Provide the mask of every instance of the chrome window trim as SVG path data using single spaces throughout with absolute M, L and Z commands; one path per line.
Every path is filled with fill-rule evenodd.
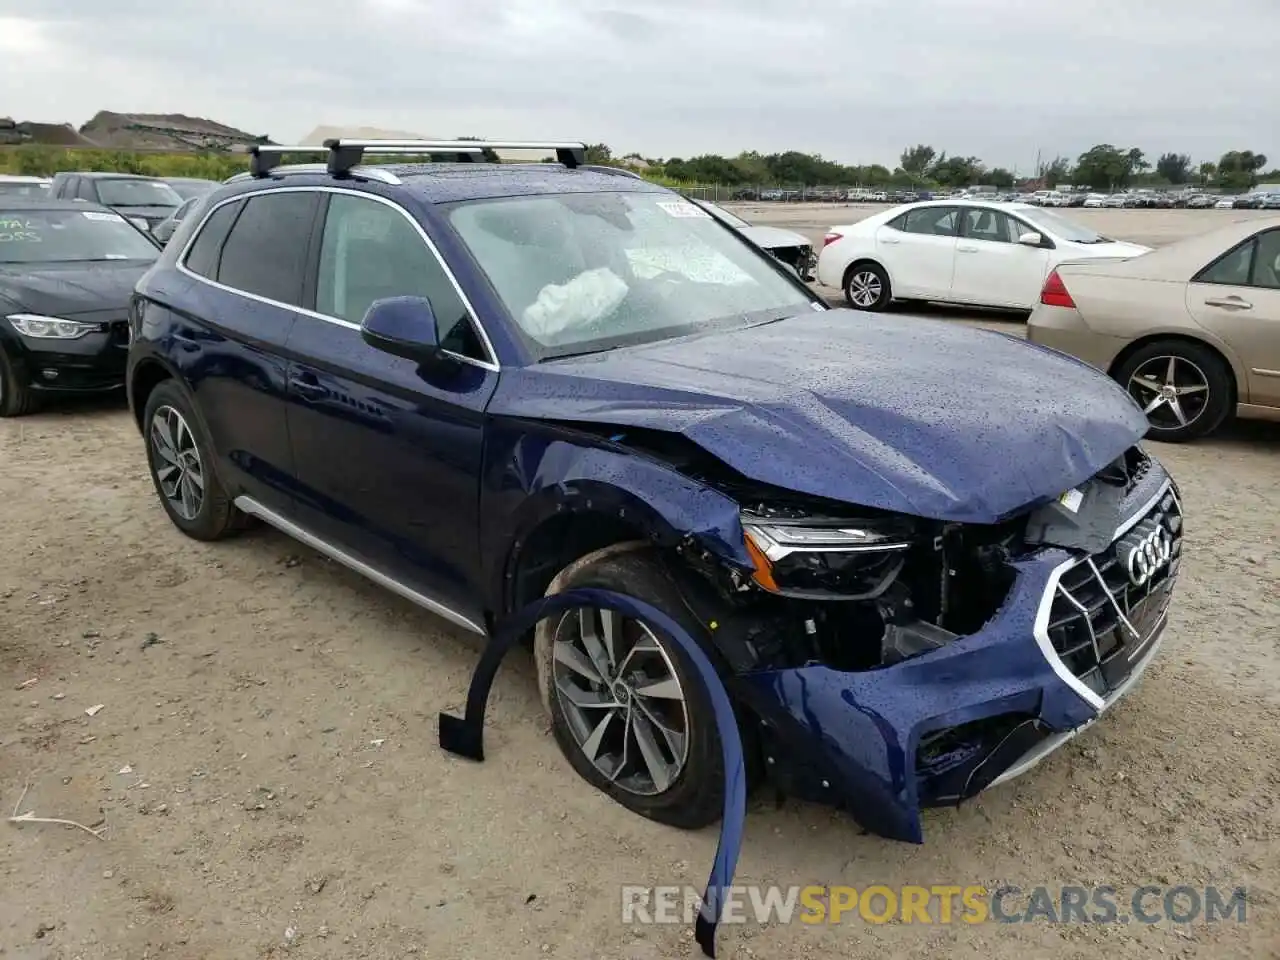
M 212 214 L 225 205 L 239 201 L 277 193 L 315 192 L 353 196 L 386 205 L 404 217 L 413 227 L 441 268 L 458 296 L 466 312 L 482 341 L 490 360 L 478 360 L 442 348 L 441 352 L 461 362 L 495 372 L 500 370 L 495 349 L 471 302 L 436 246 L 410 213 L 395 201 L 362 191 L 322 185 L 300 185 L 296 186 L 278 186 L 240 193 L 222 200 L 205 210 L 199 224 L 191 233 L 175 261 L 177 269 L 186 276 L 220 290 L 258 302 L 294 311 L 302 315 L 356 331 L 360 329 L 360 324 L 295 305 L 275 300 L 235 288 L 203 276 L 187 268 L 185 261 L 195 241 L 199 237 Z
M 1098 713 L 1104 709 L 1105 701 L 1071 672 L 1054 648 L 1048 633 L 1048 627 L 1053 601 L 1057 595 L 1058 584 L 1064 574 L 1076 566 L 1091 561 L 1090 557 L 1073 556 L 1056 567 L 1050 572 L 1034 623 L 1034 636 L 1042 654 L 1059 679 Z M 1111 542 L 1115 542 L 1141 521 L 1172 488 L 1172 480 L 1167 478 L 1153 496 L 1117 527 Z M 1175 500 L 1181 514 L 1181 503 L 1175 494 Z

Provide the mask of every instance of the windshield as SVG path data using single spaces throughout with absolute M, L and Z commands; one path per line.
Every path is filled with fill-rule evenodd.
M 71 210 L 17 210 L 0 208 L 0 264 L 37 264 L 116 260 L 155 260 L 159 252 L 155 246 L 117 214 L 95 211 Z
M 145 207 L 150 206 L 177 207 L 183 200 L 170 185 L 161 181 L 138 179 L 102 179 L 97 182 L 97 189 L 99 200 L 104 205 L 116 207 Z
M 698 206 L 669 193 L 617 192 L 552 195 L 462 202 L 453 206 L 448 217 L 541 360 L 680 336 L 710 328 L 741 326 L 786 317 L 811 309 L 815 301 L 766 258 Z
M 209 192 L 218 185 L 216 182 L 197 179 L 173 179 L 165 182 L 184 200 L 195 198 Z
M 1040 209 L 1026 212 L 1027 218 L 1036 224 L 1044 227 L 1058 238 L 1071 242 L 1086 244 L 1111 242 L 1096 232 L 1068 218 Z
M 695 200 L 699 205 L 711 213 L 723 222 L 737 229 L 749 228 L 751 224 L 741 218 L 718 206 L 708 201 Z
M 0 197 L 41 199 L 49 197 L 49 186 L 48 182 L 28 181 L 10 181 L 0 180 Z

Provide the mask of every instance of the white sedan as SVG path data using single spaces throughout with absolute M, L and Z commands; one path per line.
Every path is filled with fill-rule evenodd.
M 1063 261 L 1102 258 L 1130 258 L 1150 252 L 1151 248 L 1109 239 L 1059 214 L 1027 204 L 947 200 L 901 205 L 850 225 L 833 227 L 826 236 L 817 267 L 818 280 L 824 285 L 843 289 L 850 306 L 862 310 L 883 310 L 894 300 L 934 301 L 1025 310 L 1034 308 L 1050 269 Z

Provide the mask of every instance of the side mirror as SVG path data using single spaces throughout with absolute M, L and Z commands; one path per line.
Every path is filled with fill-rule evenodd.
M 372 303 L 361 322 L 361 337 L 367 344 L 385 353 L 422 363 L 434 358 L 440 349 L 434 312 L 429 300 L 421 297 L 403 296 L 380 299 Z
M 1043 238 L 1041 233 L 1032 231 L 1021 234 L 1018 238 L 1018 243 L 1026 246 L 1039 247 L 1043 245 Z

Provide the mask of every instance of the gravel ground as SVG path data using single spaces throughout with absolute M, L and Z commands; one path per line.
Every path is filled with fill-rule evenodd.
M 146 477 L 140 439 L 121 407 L 71 405 L 0 426 L 0 798 L 7 816 L 30 783 L 20 809 L 107 827 L 105 841 L 59 825 L 6 825 L 0 833 L 0 952 L 7 958 L 429 958 L 544 957 L 654 960 L 697 955 L 685 927 L 626 927 L 619 921 L 622 884 L 703 883 L 717 833 L 680 833 L 630 815 L 581 783 L 560 756 L 540 714 L 531 662 L 515 654 L 494 688 L 486 764 L 449 758 L 435 746 L 437 710 L 460 708 L 477 647 L 441 623 L 270 530 L 214 546 L 187 541 L 165 519 Z M 1135 925 L 745 925 L 722 930 L 722 957 L 1087 958 L 1280 957 L 1280 766 L 1280 497 L 1276 486 L 1280 425 L 1246 424 L 1194 446 L 1155 448 L 1183 485 L 1189 521 L 1184 572 L 1165 649 L 1141 685 L 1116 711 L 1032 773 L 957 810 L 929 812 L 923 848 L 863 836 L 850 820 L 821 808 L 760 798 L 752 806 L 738 880 L 742 883 L 888 885 L 1248 885 L 1247 924 Z M 1222 213 L 1073 211 L 1120 237 L 1156 239 L 1203 228 Z M 818 234 L 854 211 L 796 207 L 769 217 Z

